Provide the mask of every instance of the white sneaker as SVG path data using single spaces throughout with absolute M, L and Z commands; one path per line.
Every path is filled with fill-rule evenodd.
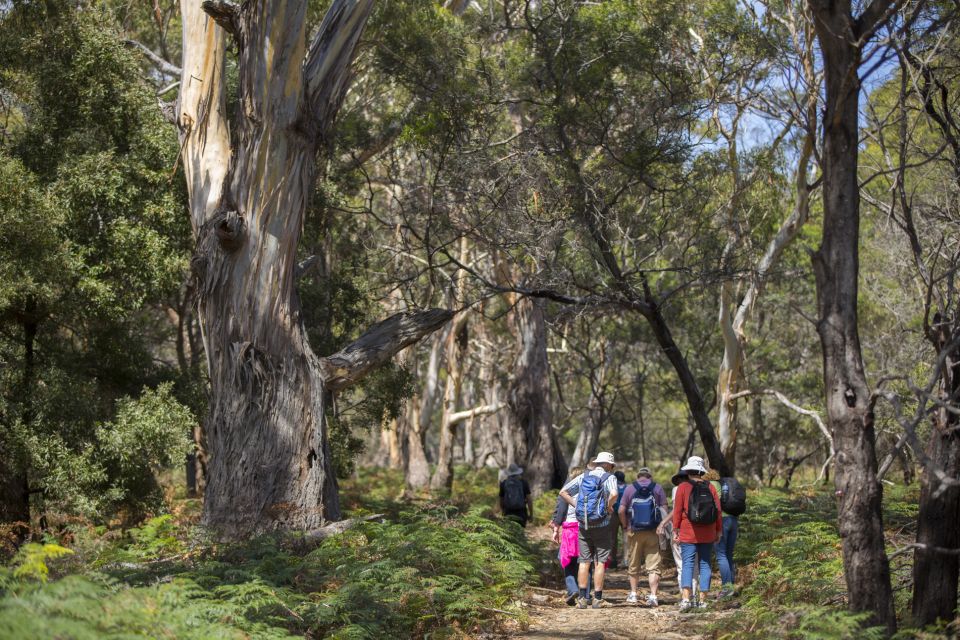
M 707 609 L 708 605 L 706 599 L 702 598 L 696 603 L 696 607 L 700 609 Z
M 682 599 L 679 604 L 679 611 L 682 612 L 689 611 L 693 606 L 690 600 L 686 599 Z
M 626 599 L 626 603 L 629 604 L 637 604 L 638 600 L 637 595 L 635 592 L 630 592 Z
M 658 601 L 656 596 L 649 594 L 646 598 L 646 605 L 650 607 L 658 607 Z

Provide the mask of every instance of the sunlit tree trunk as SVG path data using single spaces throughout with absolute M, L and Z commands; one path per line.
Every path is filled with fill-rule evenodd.
M 308 345 L 295 286 L 295 260 L 307 203 L 317 176 L 316 157 L 329 143 L 333 122 L 347 89 L 353 52 L 373 4 L 372 0 L 335 0 L 309 48 L 306 42 L 306 1 L 267 0 L 237 6 L 221 0 L 182 3 L 183 51 L 181 90 L 176 110 L 196 248 L 192 264 L 210 379 L 209 415 L 205 424 L 209 457 L 203 521 L 226 537 L 239 537 L 274 529 L 312 529 L 341 516 L 336 479 L 332 471 L 324 412 L 330 396 L 449 318 L 443 311 L 429 319 L 406 313 L 378 325 L 351 346 L 325 359 L 314 354 Z M 225 51 L 231 36 L 238 50 L 239 105 L 232 140 L 226 117 Z
M 888 559 L 885 552 L 881 505 L 882 489 L 877 477 L 874 419 L 864 368 L 858 330 L 859 212 L 858 153 L 859 136 L 858 105 L 860 90 L 861 37 L 867 38 L 890 3 L 875 0 L 858 20 L 853 17 L 850 0 L 835 1 L 808 0 L 824 61 L 825 103 L 823 122 L 823 228 L 821 245 L 813 257 L 819 310 L 818 331 L 822 344 L 827 415 L 836 450 L 835 484 L 838 498 L 838 517 L 850 609 L 870 613 L 870 623 L 882 625 L 891 633 L 896 629 Z

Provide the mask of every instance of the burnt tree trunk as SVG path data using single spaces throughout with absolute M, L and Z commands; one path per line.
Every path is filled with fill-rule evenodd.
M 960 548 L 960 486 L 944 486 L 929 467 L 923 471 L 916 542 L 926 547 L 919 547 L 915 552 L 913 573 L 914 583 L 912 610 L 915 622 L 923 626 L 935 623 L 938 619 L 952 622 L 957 612 L 958 581 L 960 574 L 960 557 L 954 553 L 939 553 L 929 547 L 955 550 Z M 942 406 L 934 416 L 928 451 L 929 459 L 950 478 L 960 477 L 960 420 L 956 414 Z M 944 403 L 955 407 L 960 389 L 960 349 L 954 347 L 945 358 L 939 391 L 940 398 Z M 933 329 L 938 354 L 957 338 L 957 326 L 936 314 Z
M 518 345 L 518 351 L 508 395 L 508 427 L 513 443 L 515 460 L 510 460 L 524 467 L 525 476 L 534 495 L 539 495 L 548 489 L 561 487 L 566 475 L 566 467 L 553 426 L 553 416 L 550 398 L 550 367 L 547 354 L 547 333 L 542 300 L 527 298 L 518 301 L 512 313 Z
M 823 228 L 821 245 L 813 257 L 818 299 L 818 331 L 822 345 L 827 414 L 836 449 L 835 483 L 838 499 L 838 520 L 850 609 L 870 613 L 869 625 L 882 625 L 892 634 L 896 629 L 889 565 L 885 550 L 881 507 L 882 489 L 877 477 L 874 420 L 859 341 L 857 301 L 858 289 L 859 203 L 858 166 L 858 102 L 860 90 L 858 71 L 861 60 L 860 37 L 871 32 L 880 16 L 870 13 L 857 20 L 851 14 L 851 1 L 827 2 L 808 0 L 824 61 L 825 105 L 823 123 Z M 874 1 L 865 12 L 884 11 L 886 3 Z
M 334 119 L 346 92 L 355 48 L 373 4 L 372 0 L 334 0 L 309 48 L 306 41 L 306 2 L 302 0 L 265 0 L 238 6 L 222 0 L 208 0 L 202 4 L 182 1 L 183 55 L 181 90 L 176 110 L 196 248 L 192 262 L 210 381 L 210 407 L 205 427 L 209 456 L 203 520 L 222 535 L 235 538 L 273 529 L 314 529 L 341 517 L 337 485 L 332 469 L 325 417 L 331 394 L 351 383 L 407 345 L 440 326 L 450 315 L 439 310 L 431 317 L 403 313 L 376 326 L 355 343 L 329 359 L 316 356 L 308 344 L 295 285 L 296 254 L 306 206 L 317 178 L 317 154 L 329 145 Z M 225 49 L 231 36 L 238 50 L 239 109 L 232 140 L 226 117 Z

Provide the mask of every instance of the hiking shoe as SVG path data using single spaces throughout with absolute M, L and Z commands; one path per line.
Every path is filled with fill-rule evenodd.
M 593 609 L 606 608 L 614 606 L 606 599 L 604 598 L 595 598 L 592 605 Z
M 705 599 L 701 599 L 695 604 L 696 608 L 701 609 L 707 609 L 708 605 L 707 606 L 707 602 Z
M 576 607 L 579 609 L 586 609 L 589 607 L 589 603 L 587 599 L 582 597 L 578 595 L 576 599 Z
M 630 592 L 627 597 L 625 601 L 628 604 L 637 604 L 638 600 L 637 598 L 637 594 L 634 592 Z
M 684 612 L 689 611 L 693 606 L 690 600 L 686 599 L 682 599 L 679 604 L 679 611 Z
M 651 594 L 646 597 L 646 605 L 650 607 L 658 607 L 658 601 L 656 596 Z
M 727 599 L 731 598 L 735 596 L 735 590 L 733 586 L 724 586 L 717 595 L 717 599 Z
M 568 606 L 572 606 L 576 604 L 579 596 L 579 594 L 575 593 L 568 595 L 566 599 L 566 603 Z

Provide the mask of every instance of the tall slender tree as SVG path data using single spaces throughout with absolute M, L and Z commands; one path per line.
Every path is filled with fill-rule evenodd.
M 878 480 L 874 417 L 862 355 L 858 322 L 858 303 L 860 200 L 858 175 L 860 71 L 864 47 L 897 6 L 893 0 L 874 0 L 857 16 L 851 0 L 807 0 L 822 55 L 825 90 L 822 143 L 823 199 L 822 243 L 813 256 L 818 302 L 818 329 L 823 353 L 824 383 L 828 420 L 837 452 L 835 482 L 838 500 L 838 516 L 850 609 L 870 613 L 870 623 L 883 625 L 890 634 L 896 630 L 889 564 L 885 551 L 881 506 L 882 488 Z

